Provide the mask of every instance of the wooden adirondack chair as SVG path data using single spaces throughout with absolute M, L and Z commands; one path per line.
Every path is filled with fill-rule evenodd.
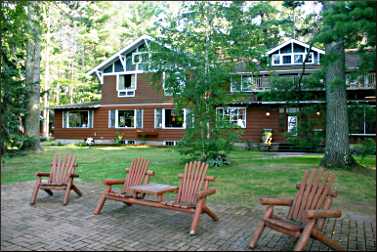
M 250 248 L 255 248 L 257 242 L 261 236 L 265 227 L 268 227 L 282 233 L 298 238 L 298 241 L 293 250 L 302 252 L 311 237 L 322 242 L 331 248 L 340 251 L 344 251 L 337 241 L 329 239 L 321 231 L 327 218 L 338 218 L 342 215 L 340 210 L 330 210 L 333 199 L 338 195 L 332 188 L 335 181 L 335 175 L 322 169 L 314 169 L 310 171 L 305 171 L 303 181 L 296 186 L 298 190 L 295 199 L 291 199 L 283 198 L 279 199 L 269 198 L 260 198 L 261 204 L 266 206 L 266 211 L 262 220 L 259 224 L 250 243 Z M 290 207 L 287 218 L 281 218 L 273 214 L 273 206 L 287 206 Z
M 125 202 L 127 205 L 131 205 L 125 201 L 126 199 L 132 197 L 137 198 L 141 196 L 136 194 L 128 188 L 132 186 L 144 184 L 148 184 L 150 176 L 154 176 L 154 172 L 147 169 L 148 168 L 150 161 L 146 160 L 142 158 L 138 158 L 133 160 L 129 169 L 126 169 L 126 173 L 128 173 L 126 179 L 105 179 L 104 184 L 106 185 L 106 189 L 102 194 L 99 200 L 96 208 L 93 214 L 100 214 L 101 211 L 104 205 L 106 200 L 108 199 Z M 121 192 L 115 192 L 111 189 L 113 185 L 123 185 Z
M 184 174 L 179 174 L 180 182 L 175 201 L 161 202 L 172 210 L 186 210 L 194 212 L 190 233 L 192 235 L 196 234 L 196 229 L 199 223 L 200 215 L 203 213 L 205 213 L 211 218 L 215 221 L 218 221 L 218 217 L 208 208 L 206 204 L 206 200 L 207 196 L 217 193 L 215 189 L 208 189 L 209 182 L 216 180 L 214 177 L 205 175 L 207 174 L 208 164 L 197 161 L 188 163 L 185 167 Z
M 77 166 L 76 159 L 74 155 L 66 155 L 65 157 L 61 157 L 56 154 L 51 164 L 51 169 L 50 173 L 40 172 L 36 173 L 36 181 L 34 189 L 32 195 L 31 205 L 35 204 L 39 190 L 39 188 L 43 190 L 51 196 L 53 195 L 52 190 L 65 190 L 64 199 L 64 205 L 68 204 L 71 189 L 79 195 L 77 196 L 82 196 L 82 194 L 78 188 L 73 184 L 74 177 L 80 177 L 74 173 L 75 169 Z M 48 181 L 43 183 L 42 177 L 48 177 Z

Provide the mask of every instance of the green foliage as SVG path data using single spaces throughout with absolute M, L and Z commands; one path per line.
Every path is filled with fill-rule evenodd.
M 351 151 L 353 155 L 359 155 L 363 158 L 364 158 L 368 155 L 375 155 L 376 153 L 376 144 L 375 140 L 369 138 L 362 141 L 358 144 L 351 145 Z
M 269 14 L 272 8 L 268 4 L 247 6 L 244 2 L 223 3 L 219 2 L 185 2 L 180 13 L 176 16 L 170 17 L 162 23 L 161 34 L 156 43 L 152 43 L 151 47 L 152 55 L 152 60 L 151 64 L 156 72 L 165 74 L 164 83 L 165 88 L 173 94 L 174 101 L 178 109 L 183 108 L 189 109 L 193 118 L 192 128 L 185 131 L 185 136 L 177 148 L 186 159 L 207 161 L 214 165 L 226 164 L 226 156 L 231 149 L 232 144 L 238 139 L 239 131 L 235 129 L 229 129 L 224 121 L 216 116 L 216 108 L 231 103 L 235 98 L 228 95 L 230 74 L 240 62 L 245 67 L 245 71 L 256 71 L 257 63 L 261 62 L 260 55 L 265 48 L 267 25 L 263 23 L 259 24 L 252 22 L 254 18 Z M 161 78 L 157 75 L 156 86 L 161 85 Z M 237 62 L 228 59 L 237 59 Z
M 26 44 L 30 34 L 28 30 L 26 9 L 27 3 L 23 1 L 14 3 L 8 2 L 1 2 L 0 22 L 1 46 L 1 70 L 0 93 L 0 155 L 2 155 L 6 148 L 18 147 L 23 138 L 23 130 L 22 126 L 27 112 L 27 104 L 31 87 L 24 82 L 25 67 L 26 49 Z
M 116 135 L 114 139 L 114 144 L 122 144 L 123 142 L 123 135 L 118 131 L 117 130 Z

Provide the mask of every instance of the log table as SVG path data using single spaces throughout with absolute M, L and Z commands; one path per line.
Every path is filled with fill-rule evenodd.
M 159 202 L 163 202 L 163 195 L 168 192 L 176 192 L 178 189 L 178 187 L 164 184 L 141 184 L 143 185 L 139 185 L 131 186 L 128 188 L 136 193 L 147 194 L 155 195 L 157 197 L 158 201 Z

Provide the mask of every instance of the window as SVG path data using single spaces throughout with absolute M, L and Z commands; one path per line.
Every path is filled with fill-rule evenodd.
M 177 142 L 175 141 L 164 141 L 164 145 L 167 146 L 176 146 Z
M 71 111 L 63 112 L 63 128 L 93 128 L 93 111 L 89 111 L 85 110 L 86 111 Z
M 136 74 L 128 74 L 126 75 L 118 75 L 117 78 L 117 87 L 118 97 L 131 97 L 135 96 L 136 84 Z
M 241 128 L 246 128 L 246 108 L 242 107 L 224 107 L 226 108 L 221 107 L 219 108 L 217 108 L 217 116 L 233 125 L 237 126 Z
M 174 109 L 167 109 L 157 108 L 159 109 L 155 109 L 155 128 L 186 128 L 186 121 L 188 110 L 185 109 L 183 110 L 178 111 Z
M 295 64 L 299 64 L 303 63 L 303 55 L 301 54 L 295 54 L 294 57 L 294 62 Z
M 108 123 L 108 127 L 111 128 L 143 128 L 143 110 L 109 110 Z
M 123 128 L 134 128 L 135 122 L 135 111 L 133 110 L 120 110 L 118 111 L 117 120 L 118 126 L 116 127 Z
M 172 96 L 174 92 L 173 88 L 176 88 L 176 94 L 180 94 L 185 87 L 186 83 L 186 77 L 181 75 L 181 73 L 179 72 L 174 73 L 176 74 L 171 74 L 163 72 L 163 87 L 164 95 L 167 96 Z M 167 87 L 166 83 L 167 79 L 169 81 L 175 81 L 177 85 L 176 87 Z M 173 79 L 168 79 L 170 78 L 175 78 Z
M 296 53 L 289 53 L 273 54 L 271 57 L 271 64 L 274 65 L 283 65 L 298 64 L 302 64 L 304 60 L 306 53 L 298 52 L 300 53 L 294 52 Z M 306 63 L 309 64 L 314 64 L 314 54 L 312 51 L 308 56 L 306 60 Z
M 292 133 L 293 135 L 297 135 L 297 116 L 295 115 L 289 115 L 287 119 L 288 133 Z
M 272 56 L 272 65 L 279 65 L 280 63 L 280 55 L 279 54 L 275 54 L 273 55 Z
M 371 134 L 375 135 L 376 131 L 376 106 L 363 104 L 365 105 L 349 105 L 348 108 L 349 124 L 349 128 L 350 134 L 355 135 L 364 135 Z
M 291 55 L 283 55 L 282 58 L 282 64 L 291 64 Z
M 250 75 L 233 75 L 231 78 L 231 92 L 251 92 L 253 88 L 253 77 Z

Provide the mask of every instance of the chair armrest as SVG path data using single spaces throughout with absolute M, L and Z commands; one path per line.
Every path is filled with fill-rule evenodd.
M 38 177 L 49 177 L 50 175 L 50 173 L 44 172 L 38 172 L 34 175 Z
M 308 219 L 312 219 L 329 218 L 337 218 L 341 217 L 342 213 L 341 210 L 337 209 L 338 210 L 307 210 L 306 212 L 306 216 Z
M 104 182 L 105 185 L 117 185 L 122 184 L 124 183 L 124 179 L 105 179 Z
M 293 202 L 293 200 L 288 198 L 260 198 L 260 203 L 263 205 L 268 205 L 285 206 L 291 206 Z
M 208 189 L 208 190 L 200 192 L 199 195 L 199 199 L 201 199 L 206 198 L 206 197 L 216 193 L 216 189 Z

